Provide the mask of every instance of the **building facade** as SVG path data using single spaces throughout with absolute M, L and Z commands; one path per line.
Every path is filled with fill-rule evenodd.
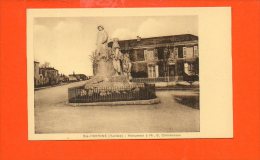
M 41 67 L 40 69 L 39 67 L 39 71 L 41 78 L 41 86 L 51 85 L 55 85 L 59 83 L 59 74 L 58 70 L 52 67 Z
M 147 38 L 143 38 L 139 37 L 136 39 L 118 41 L 123 54 L 127 53 L 129 54 L 132 65 L 131 73 L 134 80 L 143 80 L 156 79 L 159 81 L 174 81 L 183 80 L 185 77 L 190 76 L 199 75 L 199 55 L 198 36 L 193 35 L 189 34 L 185 34 L 179 35 Z
M 39 62 L 35 61 L 34 62 L 34 86 L 39 86 L 40 84 L 41 79 L 39 71 Z

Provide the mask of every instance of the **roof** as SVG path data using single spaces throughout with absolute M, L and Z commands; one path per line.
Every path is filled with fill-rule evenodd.
M 50 70 L 54 70 L 59 71 L 53 67 L 40 67 L 40 69 Z
M 196 38 L 194 39 L 198 40 L 198 36 L 190 34 L 180 34 L 178 35 L 163 36 L 155 37 L 150 37 L 144 38 L 140 37 L 141 39 L 141 40 L 156 39 L 162 39 L 173 38 L 177 38 L 173 41 L 177 41 L 182 40 L 180 39 L 185 37 L 192 38 Z M 125 41 L 137 40 L 137 38 L 133 39 L 123 40 L 120 41 L 119 39 L 120 42 Z
M 191 34 L 180 34 L 182 35 L 177 35 L 163 36 L 157 37 L 141 38 L 140 42 L 139 40 L 138 42 L 137 39 L 131 39 L 118 41 L 121 49 L 129 49 L 134 48 L 138 46 L 159 45 L 158 46 L 161 44 L 172 44 L 178 42 L 193 41 L 197 41 L 199 37 Z M 112 46 L 112 43 L 114 42 L 109 42 L 108 46 Z
M 69 76 L 87 76 L 84 74 L 69 74 Z

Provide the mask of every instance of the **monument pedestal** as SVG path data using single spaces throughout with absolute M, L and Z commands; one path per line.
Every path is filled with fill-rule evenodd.
M 92 79 L 88 80 L 84 86 L 69 88 L 69 103 L 74 103 L 72 104 L 80 103 L 82 104 L 87 103 L 95 105 L 99 102 L 121 102 L 118 104 L 142 104 L 146 102 L 146 104 L 159 103 L 159 100 L 154 100 L 156 99 L 155 88 L 155 84 L 150 84 L 130 82 L 126 76 L 112 76 L 111 78 L 107 79 L 103 77 L 99 77 L 97 76 Z M 153 100 L 151 101 L 143 101 L 145 100 Z M 128 102 L 130 101 L 136 101 L 134 102 Z M 124 103 L 124 101 L 127 102 L 128 103 Z

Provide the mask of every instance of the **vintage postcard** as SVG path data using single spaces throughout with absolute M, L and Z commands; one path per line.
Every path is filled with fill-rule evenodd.
M 145 8 L 53 9 L 27 9 L 27 69 L 28 91 L 28 120 L 29 140 L 85 140 L 108 139 L 167 139 L 190 138 L 233 138 L 232 76 L 231 37 L 231 7 L 179 7 L 177 8 Z

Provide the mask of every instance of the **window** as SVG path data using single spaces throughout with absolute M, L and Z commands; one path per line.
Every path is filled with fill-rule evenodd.
M 164 55 L 163 48 L 158 48 L 157 51 L 158 58 L 159 60 L 163 60 L 164 59 Z
M 158 65 L 154 65 L 152 66 L 148 66 L 148 78 L 157 78 L 159 75 L 158 69 Z
M 193 47 L 183 47 L 183 58 L 193 58 Z
M 144 55 L 144 50 L 142 49 L 137 49 L 139 50 L 135 50 L 135 52 L 137 57 L 136 61 L 144 61 L 145 60 Z
M 144 50 L 144 55 L 145 61 L 151 61 L 158 60 L 158 59 L 155 54 L 154 51 L 155 50 Z

